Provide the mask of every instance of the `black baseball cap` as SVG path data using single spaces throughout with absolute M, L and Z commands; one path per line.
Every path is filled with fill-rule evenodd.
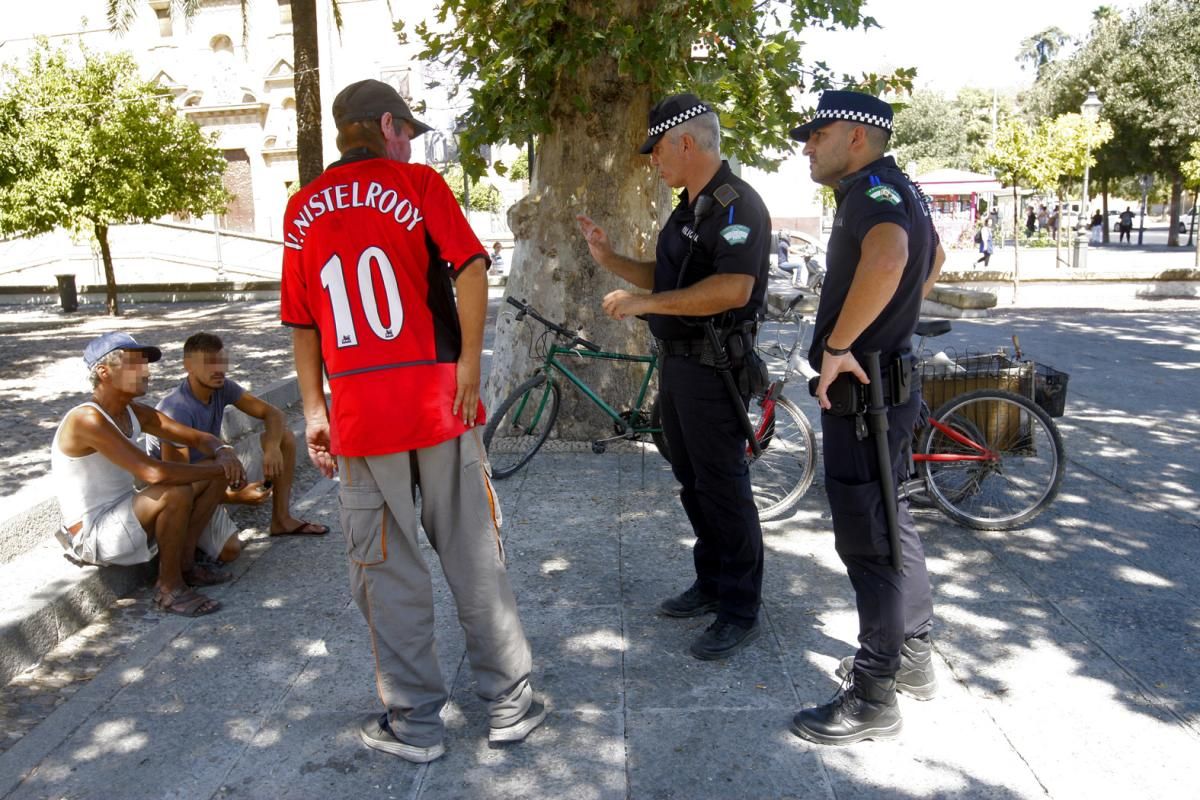
M 384 113 L 390 112 L 395 117 L 409 122 L 415 130 L 414 137 L 432 129 L 432 127 L 414 118 L 406 102 L 392 86 L 374 79 L 366 79 L 349 85 L 340 91 L 333 101 L 332 112 L 335 124 L 340 127 L 349 122 L 380 119 Z
M 692 94 L 686 93 L 666 97 L 649 111 L 647 138 L 638 150 L 641 155 L 650 154 L 655 145 L 668 130 L 688 120 L 705 113 L 712 112 L 713 108 Z
M 857 92 L 840 90 L 828 90 L 821 95 L 814 118 L 810 121 L 792 130 L 791 137 L 799 142 L 807 142 L 813 131 L 839 120 L 844 120 L 874 126 L 892 132 L 893 110 L 889 104 L 872 95 Z

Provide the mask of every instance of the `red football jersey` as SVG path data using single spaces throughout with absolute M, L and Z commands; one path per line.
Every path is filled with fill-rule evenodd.
M 354 457 L 385 454 L 432 446 L 460 435 L 468 429 L 451 411 L 457 387 L 456 364 L 462 341 L 450 278 L 475 258 L 487 256 L 442 177 L 425 165 L 400 163 L 376 156 L 339 161 L 292 197 L 286 209 L 281 297 L 281 322 L 292 327 L 314 327 L 320 331 L 321 351 L 332 394 L 331 433 L 332 453 Z M 480 402 L 478 422 L 484 422 L 484 409 Z

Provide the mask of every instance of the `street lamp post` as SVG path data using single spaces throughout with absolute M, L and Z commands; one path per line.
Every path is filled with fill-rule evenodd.
M 1085 136 L 1085 167 L 1083 177 L 1082 201 L 1080 208 L 1074 255 L 1074 262 L 1073 266 L 1077 269 L 1084 269 L 1086 265 L 1090 220 L 1088 215 L 1089 207 L 1088 188 L 1089 178 L 1090 156 L 1091 124 L 1097 120 L 1103 105 L 1098 98 L 1094 89 L 1089 89 L 1087 97 L 1081 107 L 1081 112 L 1087 124 Z
M 1143 242 L 1144 226 L 1144 219 L 1147 208 L 1148 194 L 1153 184 L 1153 176 L 1149 174 L 1144 174 L 1139 177 L 1139 183 L 1142 190 L 1142 199 L 1140 213 L 1138 236 L 1138 247 L 1142 246 Z

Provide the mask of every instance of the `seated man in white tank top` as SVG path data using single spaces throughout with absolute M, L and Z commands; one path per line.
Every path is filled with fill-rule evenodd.
M 221 604 L 189 588 L 224 582 L 226 574 L 195 564 L 194 556 L 198 541 L 228 485 L 236 488 L 245 482 L 244 470 L 232 448 L 213 435 L 185 427 L 152 408 L 132 401 L 146 393 L 150 364 L 162 357 L 159 348 L 139 344 L 126 333 L 112 332 L 91 340 L 83 352 L 93 389 L 92 399 L 68 411 L 56 432 L 51 449 L 52 467 L 64 521 L 60 539 L 81 561 L 97 564 L 133 564 L 149 560 L 157 549 L 160 559 L 154 602 L 161 610 L 188 616 L 206 615 L 218 609 Z M 166 463 L 152 458 L 135 442 L 142 431 L 182 443 L 214 458 L 203 464 Z M 135 492 L 135 479 L 150 485 Z

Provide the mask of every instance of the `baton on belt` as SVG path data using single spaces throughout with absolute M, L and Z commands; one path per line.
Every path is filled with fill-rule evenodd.
M 716 331 L 712 319 L 704 321 L 703 326 L 707 339 L 714 354 L 714 366 L 722 378 L 733 404 L 735 412 L 744 433 L 747 437 L 753 458 L 757 459 L 762 452 L 753 427 L 749 419 L 746 407 L 739 392 L 731 370 L 731 364 L 727 353 Z
M 741 427 L 748 440 L 753 458 L 757 459 L 761 454 L 761 449 L 731 370 L 731 365 L 727 352 L 716 331 L 713 321 L 709 318 L 704 320 L 702 326 L 714 357 L 714 366 L 722 378 L 732 402 Z M 696 197 L 693 207 L 693 224 L 698 229 L 701 221 L 708 216 L 712 206 L 712 196 L 702 194 Z M 695 241 L 693 240 L 679 272 L 676 289 L 680 288 L 691 256 Z
M 887 525 L 892 567 L 903 575 L 903 563 L 897 512 L 896 486 L 887 434 L 888 428 L 887 409 L 884 403 L 879 351 L 864 352 L 865 368 L 869 379 L 868 390 L 869 406 L 866 413 L 869 428 L 874 440 L 879 469 L 879 479 Z

